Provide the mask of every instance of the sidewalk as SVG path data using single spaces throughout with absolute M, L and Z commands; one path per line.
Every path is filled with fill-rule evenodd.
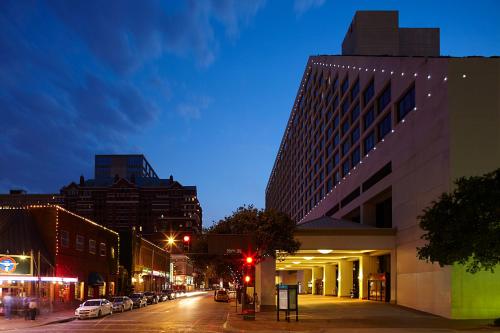
M 74 314 L 74 310 L 64 310 L 56 312 L 43 314 L 37 317 L 35 321 L 30 320 L 26 320 L 22 317 L 14 316 L 11 320 L 7 320 L 3 317 L 0 317 L 0 331 L 17 331 L 32 327 L 34 327 L 46 325 L 59 322 L 65 322 L 70 321 L 75 319 Z
M 389 333 L 402 332 L 422 333 L 427 332 L 500 332 L 500 328 L 490 326 L 491 321 L 477 320 L 451 320 L 385 303 L 344 299 L 339 299 L 331 297 L 313 296 L 300 296 L 299 301 L 299 321 L 295 322 L 295 313 L 292 314 L 290 323 L 284 320 L 284 313 L 280 313 L 280 321 L 276 321 L 276 312 L 260 312 L 256 314 L 256 321 L 243 320 L 243 316 L 234 312 L 230 312 L 224 325 L 224 332 L 236 332 L 240 333 L 247 332 L 273 333 L 288 332 L 314 332 L 318 333 L 341 332 L 349 333 L 354 332 L 385 332 Z

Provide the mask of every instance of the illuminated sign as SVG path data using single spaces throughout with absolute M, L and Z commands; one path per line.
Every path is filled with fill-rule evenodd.
M 31 256 L 24 255 L 20 255 L 0 254 L 0 274 L 17 275 L 32 275 L 32 260 Z
M 0 258 L 0 272 L 3 273 L 10 273 L 10 274 L 15 272 L 17 268 L 18 263 L 11 257 L 9 256 L 4 256 Z

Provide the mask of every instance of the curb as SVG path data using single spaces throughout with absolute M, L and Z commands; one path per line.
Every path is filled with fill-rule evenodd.
M 77 318 L 73 316 L 71 317 L 65 318 L 52 321 L 48 322 L 39 325 L 33 326 L 35 327 L 40 326 L 44 326 L 59 323 L 64 323 L 68 322 L 73 321 Z
M 41 322 L 35 323 L 32 325 L 23 327 L 13 328 L 1 328 L 0 331 L 1 332 L 17 331 L 21 331 L 24 329 L 34 328 L 37 327 L 41 327 L 53 324 L 69 322 L 75 320 L 75 319 L 74 315 L 73 317 L 69 317 L 56 320 L 54 320 L 47 322 L 39 323 Z

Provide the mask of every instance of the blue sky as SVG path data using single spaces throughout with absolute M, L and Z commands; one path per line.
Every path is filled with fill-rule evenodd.
M 441 27 L 441 54 L 455 56 L 500 54 L 500 26 L 496 17 L 500 11 L 500 1 L 414 1 L 331 1 L 327 0 L 227 1 L 64 1 L 2 1 L 0 6 L 0 193 L 7 192 L 11 188 L 23 188 L 32 193 L 55 192 L 81 175 L 93 178 L 93 156 L 97 153 L 144 153 L 160 176 L 166 178 L 171 174 L 184 185 L 196 185 L 204 212 L 204 226 L 227 215 L 240 205 L 251 204 L 263 208 L 265 188 L 308 56 L 319 54 L 338 54 L 343 37 L 355 11 L 363 9 L 394 9 L 400 11 L 400 25 L 406 27 Z

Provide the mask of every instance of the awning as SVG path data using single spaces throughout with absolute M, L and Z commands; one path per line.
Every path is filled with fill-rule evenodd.
M 88 282 L 90 286 L 103 286 L 105 282 L 104 278 L 98 273 L 96 272 L 91 272 L 90 274 L 89 272 Z

